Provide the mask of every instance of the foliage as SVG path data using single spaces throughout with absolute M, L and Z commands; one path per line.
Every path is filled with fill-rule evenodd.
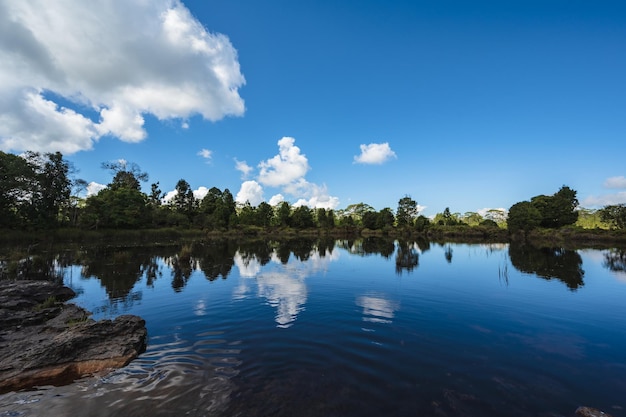
M 523 230 L 527 231 L 539 226 L 547 228 L 558 228 L 576 223 L 578 217 L 576 192 L 564 185 L 558 192 L 551 196 L 539 195 L 532 198 L 530 202 L 522 202 L 514 204 L 509 211 L 507 223 L 509 229 L 514 232 L 518 230 Z
M 396 223 L 398 227 L 413 226 L 414 222 L 418 215 L 419 211 L 417 206 L 417 202 L 407 195 L 400 199 L 398 203 L 398 207 L 396 213 Z
M 57 227 L 63 224 L 68 218 L 70 206 L 71 182 L 69 178 L 70 165 L 59 152 L 42 154 L 34 152 L 27 152 L 23 157 L 0 152 L 0 226 L 5 228 L 40 229 Z
M 532 229 L 540 225 L 542 218 L 541 212 L 530 202 L 525 201 L 516 203 L 509 209 L 509 213 L 507 221 L 507 227 L 512 233 L 520 230 L 527 231 Z
M 97 194 L 92 196 L 87 199 L 79 221 L 84 227 L 97 229 L 102 228 L 120 228 L 124 229 L 145 228 L 150 224 L 150 209 L 147 196 L 139 190 L 139 179 L 147 179 L 147 174 L 140 171 L 134 163 L 128 170 L 126 163 L 120 163 L 102 164 L 106 168 L 112 170 L 115 174 L 111 183 Z
M 601 217 L 600 210 L 595 210 L 578 207 L 578 219 L 575 224 L 576 226 L 588 229 L 593 229 L 598 228 L 603 229 L 607 229 L 611 226 L 603 221 Z
M 626 229 L 626 204 L 619 204 L 617 205 L 608 205 L 603 208 L 599 211 L 600 216 L 602 221 L 607 223 L 613 228 L 620 230 Z
M 312 210 L 308 206 L 303 205 L 296 208 L 293 212 L 291 216 L 291 226 L 298 229 L 302 229 L 315 227 L 315 223 Z

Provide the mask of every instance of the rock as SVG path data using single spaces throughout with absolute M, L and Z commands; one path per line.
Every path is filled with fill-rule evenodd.
M 611 415 L 599 410 L 589 407 L 581 406 L 576 409 L 575 414 L 576 416 L 581 417 L 612 417 Z
M 137 316 L 125 315 L 112 320 L 95 321 L 89 318 L 89 312 L 73 304 L 61 303 L 75 295 L 71 289 L 46 281 L 1 281 L 0 286 L 0 393 L 43 385 L 62 385 L 84 376 L 123 367 L 145 350 L 147 335 L 144 320 Z

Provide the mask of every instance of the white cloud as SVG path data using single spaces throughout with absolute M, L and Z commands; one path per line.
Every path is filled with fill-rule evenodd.
M 339 199 L 329 195 L 326 185 L 319 185 L 309 182 L 302 178 L 300 180 L 284 187 L 285 191 L 294 196 L 300 196 L 300 199 L 293 205 L 296 207 L 303 205 L 313 208 L 335 209 L 339 204 Z
M 197 200 L 201 200 L 205 197 L 209 190 L 207 187 L 201 186 L 197 189 L 192 191 L 194 196 Z
M 207 160 L 207 164 L 208 163 L 211 161 L 212 155 L 212 151 L 207 149 L 201 149 L 198 153 L 197 155 Z
M 260 172 L 258 179 L 261 184 L 274 187 L 287 185 L 303 177 L 309 169 L 308 161 L 305 155 L 300 153 L 300 148 L 294 145 L 296 139 L 289 137 L 284 137 L 278 141 L 279 150 L 279 154 L 270 159 L 263 161 L 259 164 Z
M 617 176 L 615 177 L 611 177 L 606 180 L 604 184 L 605 189 L 606 188 L 617 189 L 626 189 L 626 177 L 622 176 Z
M 269 203 L 272 206 L 277 206 L 285 200 L 284 196 L 281 194 L 276 194 L 270 198 Z
M 197 114 L 213 122 L 227 116 L 241 116 L 244 112 L 244 103 L 237 90 L 246 83 L 241 73 L 236 51 L 226 36 L 208 32 L 179 0 L 113 0 L 105 2 L 87 2 L 76 0 L 58 0 L 52 3 L 45 0 L 5 0 L 0 3 L 0 138 L 0 149 L 9 150 L 59 151 L 68 154 L 92 148 L 95 141 L 107 134 L 129 142 L 138 142 L 146 138 L 144 115 L 151 114 L 160 120 L 180 119 L 183 128 L 188 127 L 188 118 Z
M 319 185 L 306 181 L 305 176 L 310 168 L 306 157 L 295 144 L 295 139 L 291 137 L 284 137 L 278 141 L 279 154 L 259 164 L 258 183 L 270 187 L 281 187 L 283 192 L 297 199 L 293 206 L 305 205 L 314 208 L 320 208 L 335 209 L 339 204 L 339 199 L 329 195 L 326 185 Z M 283 194 L 277 194 L 270 199 L 270 204 L 274 206 L 285 200 Z
M 611 205 L 626 204 L 626 191 L 622 191 L 614 194 L 608 194 L 597 196 L 590 196 L 585 199 L 580 204 L 585 207 L 601 207 Z
M 192 190 L 193 195 L 196 200 L 201 200 L 205 197 L 209 190 L 207 187 L 201 186 L 196 189 L 197 190 Z M 173 190 L 166 192 L 165 195 L 162 200 L 163 202 L 168 203 L 178 194 L 177 190 Z
M 390 148 L 389 143 L 385 142 L 380 144 L 372 143 L 368 145 L 362 144 L 360 146 L 361 154 L 354 157 L 355 163 L 370 164 L 381 164 L 387 161 L 392 158 L 396 158 L 397 157 L 394 151 Z
M 235 201 L 243 205 L 247 200 L 252 206 L 258 206 L 263 200 L 263 188 L 255 181 L 245 181 L 241 186 L 240 190 L 235 197 Z
M 253 168 L 250 166 L 244 161 L 239 161 L 235 158 L 235 167 L 238 171 L 242 172 L 242 177 L 243 179 L 247 178 L 250 173 L 252 172 Z
M 167 192 L 163 198 L 163 202 L 168 203 L 179 193 L 175 190 L 173 190 L 168 192 Z
M 107 187 L 105 185 L 94 182 L 90 182 L 87 186 L 86 190 L 87 192 L 87 197 L 97 194 L 97 193 Z

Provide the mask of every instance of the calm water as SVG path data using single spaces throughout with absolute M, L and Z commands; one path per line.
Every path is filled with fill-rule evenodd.
M 624 253 L 619 251 L 542 249 L 501 245 L 402 243 L 374 240 L 316 242 L 304 240 L 282 243 L 240 244 L 219 242 L 160 248 L 96 248 L 58 255 L 56 265 L 66 284 L 80 293 L 75 302 L 94 312 L 96 320 L 134 313 L 146 319 L 149 335 L 148 351 L 126 368 L 103 377 L 86 378 L 66 387 L 50 387 L 0 396 L 0 416 L 487 416 L 570 416 L 579 404 L 597 407 L 616 416 L 626 416 L 626 278 Z

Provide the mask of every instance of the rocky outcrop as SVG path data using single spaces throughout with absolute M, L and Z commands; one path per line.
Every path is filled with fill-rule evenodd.
M 89 318 L 89 312 L 75 305 L 63 303 L 75 295 L 72 290 L 59 284 L 46 281 L 0 281 L 0 393 L 43 385 L 62 385 L 81 377 L 123 367 L 145 350 L 147 335 L 144 320 L 137 316 L 125 315 L 112 320 L 95 321 Z
M 611 415 L 604 412 L 600 410 L 589 407 L 584 406 L 578 407 L 574 414 L 578 417 L 611 417 Z

